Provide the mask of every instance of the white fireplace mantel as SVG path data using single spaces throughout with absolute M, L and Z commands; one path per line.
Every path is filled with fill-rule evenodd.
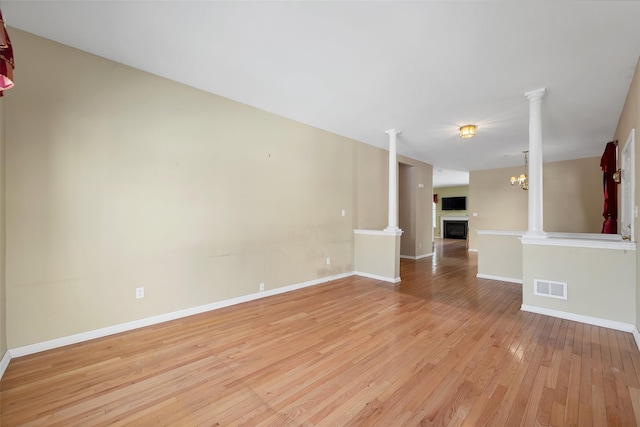
M 441 216 L 440 225 L 440 237 L 443 238 L 444 236 L 444 222 L 447 221 L 467 221 L 468 223 L 469 217 L 467 216 Z

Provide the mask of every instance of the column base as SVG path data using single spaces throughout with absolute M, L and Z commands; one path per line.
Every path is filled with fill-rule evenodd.
M 393 233 L 399 235 L 403 234 L 403 230 L 396 226 L 388 226 L 390 227 L 386 227 L 383 231 L 389 233 Z

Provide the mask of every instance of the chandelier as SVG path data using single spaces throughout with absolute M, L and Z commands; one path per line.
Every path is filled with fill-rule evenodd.
M 528 167 L 528 151 L 523 151 L 524 157 L 524 172 L 517 177 L 513 175 L 510 179 L 510 183 L 513 188 L 519 187 L 523 190 L 528 190 L 528 181 L 527 177 Z

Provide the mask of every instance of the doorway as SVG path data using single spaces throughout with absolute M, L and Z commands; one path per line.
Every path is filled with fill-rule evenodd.
M 401 257 L 415 259 L 416 255 L 416 196 L 415 191 L 416 185 L 415 168 L 411 165 L 399 163 L 399 177 L 398 181 L 399 187 L 399 199 L 398 214 L 399 226 L 403 231 L 401 238 L 401 246 L 400 251 Z

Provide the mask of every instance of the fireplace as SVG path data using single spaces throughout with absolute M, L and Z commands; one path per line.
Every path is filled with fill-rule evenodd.
M 443 237 L 453 239 L 466 239 L 467 235 L 467 226 L 468 222 L 463 220 L 464 221 L 450 220 L 445 220 L 444 223 Z
M 440 238 L 449 238 L 466 239 L 467 237 L 469 216 L 460 216 L 451 215 L 447 216 L 440 216 Z M 455 223 L 452 225 L 447 226 L 448 222 L 449 223 Z M 447 229 L 450 231 L 447 234 Z

